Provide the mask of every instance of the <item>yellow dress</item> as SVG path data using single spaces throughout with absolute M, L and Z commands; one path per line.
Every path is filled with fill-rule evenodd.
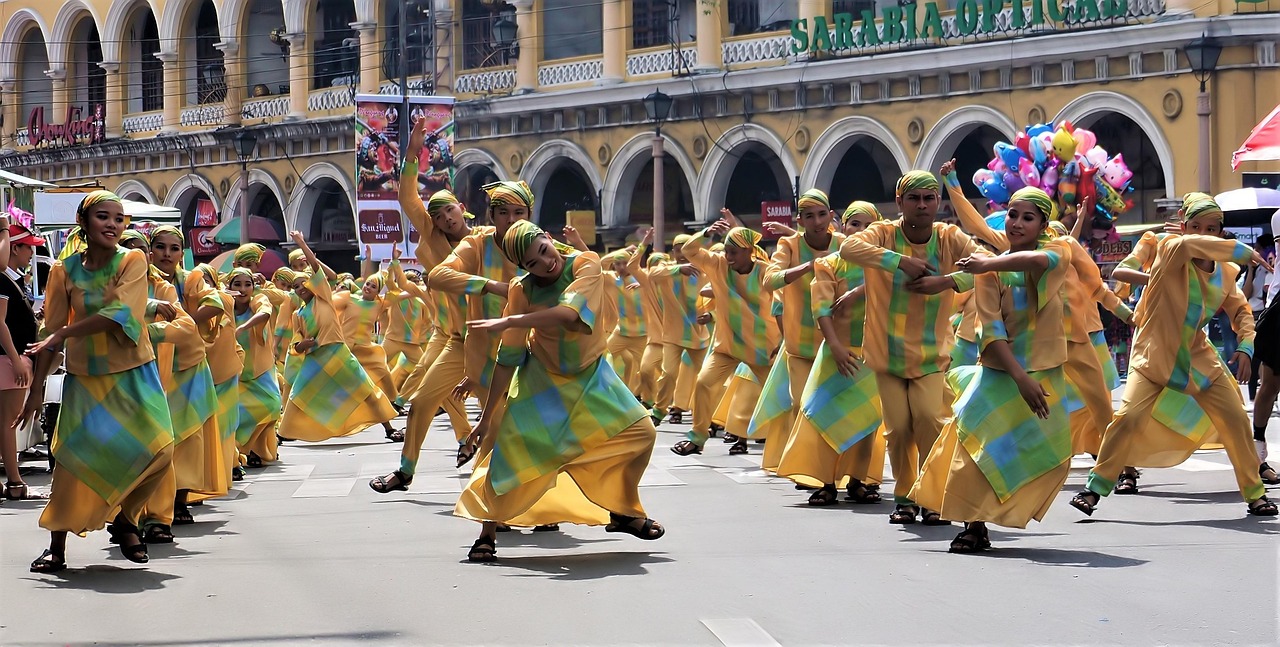
M 218 402 L 217 420 L 219 441 L 217 445 L 206 444 L 204 457 L 205 471 L 210 477 L 209 490 L 193 490 L 188 497 L 189 503 L 226 495 L 230 486 L 232 469 L 241 463 L 235 436 L 239 423 L 240 376 L 244 365 L 245 353 L 235 339 L 234 300 L 227 292 L 209 289 L 197 271 L 188 276 L 186 295 L 200 294 L 200 286 L 207 291 L 202 298 L 203 305 L 215 305 L 221 312 L 206 323 L 201 331 L 206 347 L 206 353 L 215 385 Z
M 343 337 L 350 351 L 389 401 L 394 401 L 398 395 L 388 366 L 386 351 L 376 340 L 376 332 L 379 323 L 386 313 L 386 305 L 381 297 L 373 300 L 365 300 L 360 295 L 343 292 L 333 296 L 333 305 L 339 316 Z

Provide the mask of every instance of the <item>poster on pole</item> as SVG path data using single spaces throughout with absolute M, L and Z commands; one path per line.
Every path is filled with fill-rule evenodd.
M 405 257 L 412 258 L 418 237 L 402 214 L 398 201 L 400 160 L 399 140 L 401 128 L 409 128 L 420 119 L 427 120 L 428 134 L 419 162 L 419 175 L 414 180 L 424 201 L 434 192 L 444 189 L 452 190 L 454 181 L 454 97 L 409 96 L 409 115 L 402 115 L 402 97 L 398 95 L 359 94 L 356 98 L 355 132 L 356 142 L 356 228 L 360 252 L 369 245 L 374 261 L 390 260 L 392 243 L 406 248 Z

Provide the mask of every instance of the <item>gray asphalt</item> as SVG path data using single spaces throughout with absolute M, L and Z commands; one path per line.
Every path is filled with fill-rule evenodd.
M 1022 531 L 992 528 L 993 550 L 981 555 L 949 555 L 945 549 L 959 528 L 887 525 L 891 504 L 810 508 L 790 483 L 758 472 L 760 445 L 747 457 L 730 457 L 715 439 L 703 456 L 679 458 L 667 450 L 688 427 L 665 424 L 641 493 L 648 512 L 668 527 L 666 538 L 650 543 L 592 528 L 565 526 L 563 532 L 500 534 L 497 565 L 466 564 L 465 554 L 479 527 L 450 513 L 467 474 L 453 469 L 452 438 L 441 416 L 428 439 L 419 477 L 409 493 L 376 494 L 365 483 L 397 465 L 399 446 L 387 443 L 378 429 L 318 445 L 286 444 L 281 465 L 251 472 L 230 497 L 195 509 L 196 525 L 176 528 L 177 544 L 151 547 L 152 562 L 143 568 L 125 561 L 100 532 L 68 543 L 69 569 L 58 575 L 31 575 L 27 566 L 47 544 L 35 504 L 4 502 L 0 511 L 0 644 L 285 645 L 297 644 L 680 645 L 1271 645 L 1280 637 L 1277 586 L 1280 522 L 1248 517 L 1223 452 L 1203 452 L 1178 469 L 1143 470 L 1141 496 L 1109 497 L 1090 521 L 1067 505 L 1092 461 L 1077 457 L 1067 485 L 1044 522 Z M 49 475 L 36 473 L 28 481 L 45 487 Z

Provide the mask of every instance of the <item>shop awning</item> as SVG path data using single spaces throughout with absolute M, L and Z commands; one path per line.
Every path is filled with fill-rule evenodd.
M 1232 156 L 1232 166 L 1234 171 L 1242 161 L 1257 161 L 1280 160 L 1280 106 L 1278 106 L 1263 121 L 1256 126 L 1241 146 Z
M 56 185 L 2 170 L 0 170 L 0 183 L 4 183 L 12 185 L 17 185 L 26 187 L 43 188 L 54 187 Z

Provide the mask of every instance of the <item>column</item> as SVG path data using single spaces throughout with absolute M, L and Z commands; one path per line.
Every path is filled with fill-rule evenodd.
M 798 0 L 798 14 L 800 18 L 807 19 L 812 27 L 814 17 L 819 16 L 823 16 L 827 18 L 829 25 L 831 18 L 831 3 L 827 0 Z
M 167 52 L 161 51 L 154 56 L 163 62 L 163 86 L 164 90 L 163 105 L 163 116 L 161 134 L 174 134 L 180 131 L 181 109 L 184 101 L 185 95 L 181 86 L 181 70 L 179 66 L 178 56 L 177 52 Z
M 63 123 L 66 117 L 69 98 L 65 69 L 51 69 L 44 73 L 51 79 L 52 91 L 50 113 L 45 115 L 45 121 L 50 124 Z
M 379 43 L 377 38 L 378 30 L 378 23 L 366 23 L 356 22 L 350 23 L 350 27 L 358 32 L 360 60 L 358 78 L 358 91 L 362 93 L 377 93 L 383 68 Z
M 0 152 L 8 153 L 14 151 L 17 145 L 16 138 L 16 133 L 19 127 L 18 105 L 20 101 L 17 91 L 18 83 L 13 79 L 0 79 L 0 100 L 3 106 L 2 115 L 3 119 L 0 125 Z
M 698 59 L 695 71 L 700 72 L 710 72 L 720 70 L 723 66 L 722 42 L 723 36 L 723 28 L 725 23 L 724 10 L 725 2 L 716 2 L 711 4 L 699 3 L 696 24 L 696 35 Z
M 602 8 L 603 24 L 602 44 L 603 62 L 603 76 L 597 81 L 597 85 L 610 85 L 622 82 L 626 75 L 626 65 L 627 37 L 628 33 L 625 16 L 626 12 L 622 0 L 603 0 Z
M 123 76 L 120 72 L 120 64 L 116 62 L 103 62 L 98 64 L 106 73 L 105 135 L 108 140 L 123 137 L 123 118 L 128 109 L 125 97 Z
M 225 98 L 223 102 L 224 112 L 222 123 L 229 126 L 237 126 L 241 125 L 243 100 L 246 93 L 244 66 L 237 41 L 232 40 L 228 41 L 223 40 L 214 46 L 223 53 L 224 81 L 226 88 Z
M 437 94 L 447 94 L 453 91 L 455 75 L 454 64 L 454 39 L 455 27 L 453 23 L 454 9 L 450 0 L 436 0 L 433 4 L 435 50 L 434 55 L 435 86 Z M 457 25 L 456 29 L 460 33 L 461 25 Z M 447 92 L 441 92 L 442 88 Z
M 307 33 L 286 34 L 286 38 L 290 44 L 289 63 L 290 109 L 286 121 L 306 120 L 308 109 L 307 107 L 311 82 L 311 68 Z
M 516 8 L 517 36 L 517 44 L 519 48 L 519 57 L 517 63 L 516 94 L 522 94 L 536 91 L 538 84 L 537 74 L 541 53 L 537 14 L 533 10 L 534 0 L 514 0 L 510 3 Z

